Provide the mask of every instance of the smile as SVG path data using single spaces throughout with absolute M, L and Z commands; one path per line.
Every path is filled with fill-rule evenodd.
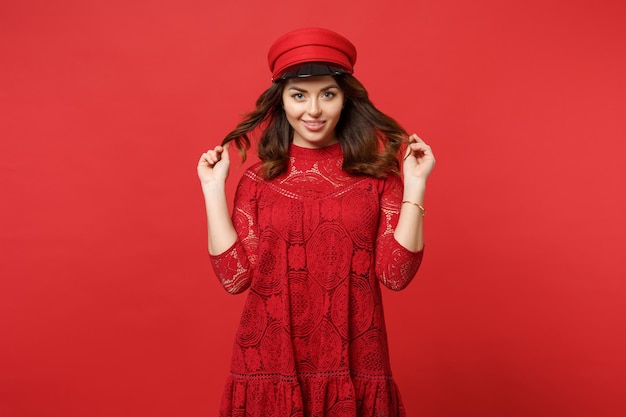
M 303 120 L 302 122 L 307 129 L 313 131 L 317 131 L 321 130 L 324 126 L 325 122 L 323 121 L 311 121 Z

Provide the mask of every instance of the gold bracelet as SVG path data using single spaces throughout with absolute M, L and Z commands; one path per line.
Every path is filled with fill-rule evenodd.
M 426 214 L 426 212 L 423 206 L 418 203 L 406 200 L 401 202 L 403 203 L 401 204 L 409 203 L 407 204 L 411 204 L 417 206 L 420 210 L 422 214 L 422 216 L 425 216 Z

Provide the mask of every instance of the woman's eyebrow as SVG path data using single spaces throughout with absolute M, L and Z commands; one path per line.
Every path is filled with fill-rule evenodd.
M 303 88 L 295 86 L 292 86 L 288 88 L 291 90 L 295 90 L 299 92 L 307 92 L 307 90 Z M 320 91 L 325 91 L 334 88 L 340 88 L 335 84 L 331 84 L 333 85 L 329 85 L 320 89 Z

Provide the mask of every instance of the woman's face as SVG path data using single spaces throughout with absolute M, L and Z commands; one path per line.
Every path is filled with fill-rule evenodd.
M 307 78 L 293 78 L 286 81 L 282 96 L 283 106 L 287 118 L 294 131 L 293 144 L 307 148 L 322 148 L 336 143 L 335 129 L 341 114 L 344 102 L 344 94 L 333 77 L 329 76 L 316 76 Z

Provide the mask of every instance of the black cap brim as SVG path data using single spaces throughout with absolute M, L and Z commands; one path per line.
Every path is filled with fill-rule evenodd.
M 284 75 L 278 79 L 301 78 L 305 78 L 315 76 L 340 75 L 346 73 L 344 69 L 334 66 L 323 63 L 306 63 L 306 64 L 287 70 Z

